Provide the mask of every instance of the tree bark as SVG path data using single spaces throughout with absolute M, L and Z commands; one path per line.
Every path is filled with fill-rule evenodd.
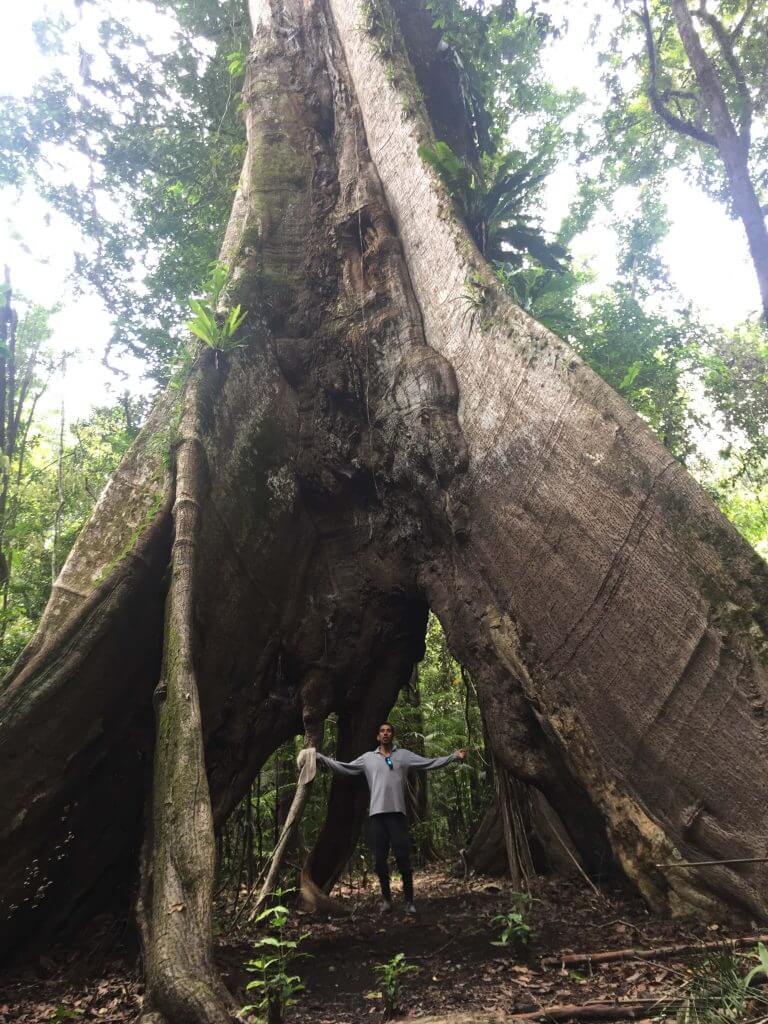
M 63 568 L 37 636 L 20 660 L 0 697 L 0 954 L 39 943 L 98 910 L 133 898 L 150 756 L 157 747 L 155 794 L 171 789 L 186 756 L 207 768 L 213 822 L 225 820 L 273 750 L 292 735 L 321 736 L 323 719 L 393 695 L 421 653 L 427 604 L 439 615 L 454 655 L 472 672 L 495 756 L 513 775 L 540 788 L 560 815 L 588 869 L 610 847 L 651 905 L 664 912 L 766 913 L 766 867 L 760 864 L 665 871 L 663 861 L 761 855 L 766 847 L 766 567 L 637 416 L 561 342 L 508 302 L 417 146 L 431 137 L 428 96 L 420 97 L 405 46 L 394 33 L 386 54 L 351 0 L 261 0 L 253 3 L 254 38 L 244 90 L 248 151 L 222 254 L 232 271 L 226 301 L 241 302 L 248 315 L 241 348 L 216 355 L 196 400 L 200 456 L 208 467 L 195 532 L 194 588 L 185 596 L 191 644 L 178 678 L 198 681 L 202 749 L 192 706 L 184 704 L 188 756 L 154 744 L 151 707 L 161 668 L 174 484 L 166 456 L 187 421 L 189 388 L 163 397 L 103 497 Z M 182 613 L 172 589 L 164 643 L 169 666 L 172 617 Z M 200 904 L 195 945 L 205 946 L 205 907 Z M 163 835 L 155 835 L 155 871 L 164 868 Z M 152 982 L 157 991 L 170 982 L 176 963 Z M 393 674 L 387 683 L 377 671 L 385 656 Z M 202 897 L 209 884 L 203 870 L 195 883 Z M 200 1004 L 189 1011 L 196 1021 L 210 1012 Z
M 472 514 L 468 540 L 423 561 L 419 576 L 431 606 L 440 616 L 454 654 L 472 670 L 499 758 L 519 776 L 540 786 L 575 835 L 565 780 L 575 775 L 607 822 L 612 845 L 626 871 L 656 908 L 675 911 L 762 907 L 764 869 L 659 872 L 653 850 L 762 852 L 768 839 L 760 809 L 765 797 L 752 765 L 766 763 L 766 567 L 647 428 L 568 348 L 506 300 L 456 215 L 439 181 L 418 157 L 418 145 L 429 138 L 429 126 L 416 102 L 401 120 L 388 114 L 411 88 L 404 57 L 387 66 L 370 37 L 354 29 L 355 6 L 330 0 L 366 126 L 367 141 L 400 235 L 429 342 L 456 370 L 461 397 L 459 420 L 471 457 L 465 481 Z
M 462 851 L 462 859 L 455 865 L 454 874 L 461 875 L 471 872 L 482 875 L 503 876 L 508 872 L 509 868 L 503 825 L 497 801 L 494 795 L 467 849 Z
M 530 828 L 530 815 L 526 799 L 526 785 L 510 777 L 508 771 L 497 766 L 494 772 L 496 794 L 500 815 L 509 876 L 516 889 L 527 888 L 530 878 L 534 872 L 529 840 Z
M 155 691 L 156 725 L 151 831 L 144 841 L 151 850 L 143 860 L 140 911 L 147 988 L 143 1016 L 157 1022 L 158 1012 L 168 1021 L 198 1021 L 216 1024 L 235 1020 L 236 1006 L 217 975 L 212 956 L 212 904 L 216 857 L 211 804 L 206 770 L 198 687 L 194 663 L 194 612 L 201 510 L 208 468 L 201 439 L 199 392 L 205 385 L 205 367 L 213 362 L 213 353 L 203 352 L 200 367 L 190 380 L 175 455 L 174 537 L 171 552 L 171 577 L 166 610 L 163 661 L 160 681 Z

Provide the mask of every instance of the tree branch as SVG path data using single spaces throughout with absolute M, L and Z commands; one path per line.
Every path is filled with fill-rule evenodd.
M 754 8 L 754 0 L 748 0 L 741 18 L 730 34 L 730 39 L 731 43 L 735 42 L 741 33 Z
M 646 93 L 653 110 L 668 126 L 678 133 L 692 138 L 699 142 L 712 146 L 716 145 L 714 136 L 692 122 L 678 116 L 666 106 L 657 86 L 657 77 L 658 71 L 656 50 L 650 16 L 648 9 L 647 0 L 643 0 L 642 10 L 634 12 L 644 28 L 646 50 L 649 64 L 649 72 Z
M 748 149 L 751 141 L 752 109 L 752 103 L 743 69 L 736 56 L 729 33 L 716 15 L 706 10 L 703 4 L 700 8 L 693 13 L 708 25 L 716 40 L 726 63 L 732 73 L 740 101 L 740 106 L 738 112 L 739 135 L 744 146 Z
M 698 97 L 695 92 L 682 90 L 673 90 L 666 90 L 660 94 L 660 98 L 666 103 L 669 99 L 685 99 L 697 101 Z

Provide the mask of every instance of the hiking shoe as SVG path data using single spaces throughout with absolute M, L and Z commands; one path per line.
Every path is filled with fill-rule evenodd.
M 391 898 L 383 898 L 380 905 L 380 909 L 381 913 L 388 913 L 392 912 L 393 908 L 393 904 Z
M 417 911 L 414 902 L 411 901 L 406 903 L 404 907 L 405 913 L 411 915 L 416 915 Z

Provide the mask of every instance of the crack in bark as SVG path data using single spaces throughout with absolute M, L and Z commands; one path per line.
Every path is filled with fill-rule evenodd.
M 595 616 L 598 610 L 602 611 L 612 599 L 623 579 L 630 559 L 642 540 L 644 534 L 657 510 L 651 503 L 651 499 L 657 486 L 665 474 L 677 464 L 671 460 L 654 478 L 648 492 L 635 513 L 624 538 L 614 553 L 595 594 L 579 617 L 556 648 L 542 658 L 543 665 L 555 673 L 562 673 L 576 658 L 598 624 Z M 575 634 L 590 617 L 594 619 L 578 639 L 572 650 L 560 664 L 555 664 L 556 657 L 567 648 Z

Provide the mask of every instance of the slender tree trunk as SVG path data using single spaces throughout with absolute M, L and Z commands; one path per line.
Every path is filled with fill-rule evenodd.
M 9 267 L 5 266 L 4 271 L 4 297 L 3 305 L 0 309 L 0 454 L 3 458 L 4 465 L 0 471 L 1 484 L 0 489 L 0 582 L 7 584 L 10 574 L 10 561 L 5 552 L 7 529 L 8 497 L 14 450 L 6 424 L 12 420 L 15 376 L 17 314 L 12 305 L 12 292 Z
M 63 484 L 64 444 L 66 421 L 66 410 L 64 394 L 66 383 L 66 359 L 64 359 L 61 366 L 62 382 L 62 395 L 60 409 L 57 461 L 56 490 L 57 502 L 54 515 L 53 532 L 51 555 L 52 585 L 56 582 L 60 567 L 58 560 L 58 549 L 60 540 L 61 520 L 65 502 Z
M 256 777 L 256 823 L 257 845 L 257 863 L 261 866 L 264 854 L 263 847 L 262 813 L 261 806 L 261 786 L 262 774 L 260 770 Z
M 175 500 L 173 509 L 174 537 L 171 553 L 171 580 L 167 600 L 163 661 L 160 681 L 155 691 L 156 731 L 151 823 L 151 854 L 144 860 L 140 912 L 149 915 L 143 923 L 144 960 L 147 982 L 144 1015 L 155 1017 L 158 1012 L 169 1021 L 224 1022 L 234 1020 L 235 1005 L 218 976 L 212 961 L 212 901 L 216 854 L 194 654 L 194 611 L 201 509 L 208 470 L 202 441 L 197 392 L 204 387 L 204 368 L 194 374 L 187 388 L 188 398 L 176 448 Z M 207 352 L 209 366 L 213 355 Z
M 245 858 L 245 876 L 249 891 L 253 885 L 255 872 L 255 833 L 253 809 L 254 796 L 252 787 L 250 787 L 246 799 L 246 806 L 244 830 Z
M 749 140 L 738 133 L 729 112 L 726 97 L 716 70 L 703 47 L 696 29 L 686 0 L 669 0 L 685 51 L 696 76 L 711 122 L 711 129 L 725 167 L 734 209 L 741 220 L 746 232 L 750 252 L 760 291 L 764 319 L 768 322 L 768 226 L 750 175 L 749 164 Z
M 406 800 L 409 827 L 416 827 L 417 831 L 413 839 L 416 853 L 416 863 L 420 865 L 440 858 L 434 846 L 431 831 L 429 827 L 429 793 L 427 775 L 424 771 L 410 770 L 407 781 Z M 418 666 L 416 666 L 404 694 L 406 702 L 411 706 L 416 725 L 415 734 L 407 745 L 417 754 L 425 756 L 424 729 L 424 720 L 421 699 Z

